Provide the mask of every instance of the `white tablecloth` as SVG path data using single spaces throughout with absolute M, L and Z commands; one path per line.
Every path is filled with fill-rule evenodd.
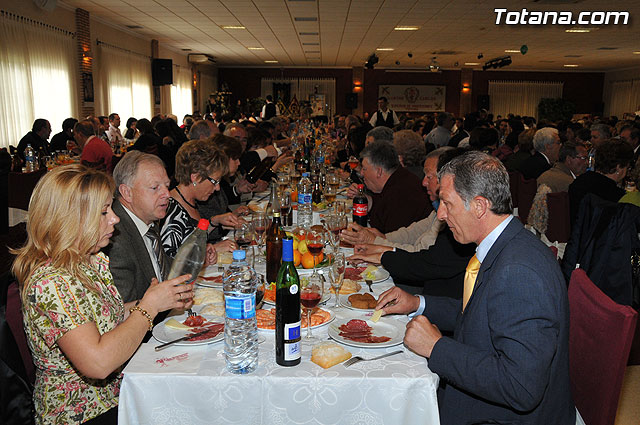
M 256 371 L 247 375 L 233 375 L 225 369 L 224 342 L 201 346 L 173 346 L 157 353 L 152 348 L 159 343 L 153 341 L 141 347 L 126 368 L 120 394 L 119 425 L 139 424 L 168 425 L 182 424 L 199 425 L 222 424 L 415 424 L 439 425 L 436 391 L 439 378 L 427 368 L 427 360 L 414 354 L 401 345 L 387 348 L 369 349 L 346 347 L 354 355 L 361 355 L 366 358 L 401 349 L 404 353 L 380 360 L 359 363 L 347 368 L 340 364 L 326 370 L 310 361 L 311 347 L 303 344 L 301 365 L 287 368 L 276 365 L 273 334 L 260 332 L 266 341 L 260 345 L 259 365 Z M 362 317 L 362 313 L 343 308 L 336 311 L 337 318 Z M 377 295 L 394 284 L 389 280 L 373 286 Z M 315 335 L 327 340 L 327 326 L 313 330 Z M 407 318 L 403 316 L 389 319 L 407 322 Z M 333 296 L 327 304 L 333 306 Z

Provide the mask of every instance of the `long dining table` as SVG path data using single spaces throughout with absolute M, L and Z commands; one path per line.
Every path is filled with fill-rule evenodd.
M 295 367 L 282 367 L 275 363 L 275 343 L 273 331 L 260 331 L 258 368 L 250 374 L 238 375 L 228 372 L 225 366 L 224 341 L 198 346 L 171 346 L 157 353 L 153 348 L 161 343 L 154 340 L 142 345 L 125 368 L 121 390 L 118 416 L 120 425 L 147 424 L 191 424 L 195 425 L 224 424 L 409 424 L 438 425 L 439 419 L 436 392 L 439 382 L 438 376 L 429 370 L 427 360 L 413 353 L 401 344 L 384 348 L 344 347 L 354 355 L 369 358 L 400 349 L 403 353 L 378 360 L 357 363 L 349 367 L 339 364 L 325 370 L 310 360 L 312 347 L 302 340 L 302 362 Z M 321 308 L 332 311 L 335 318 L 325 326 L 313 329 L 314 335 L 328 341 L 328 332 L 335 323 L 353 318 L 369 319 L 372 312 L 361 312 L 341 306 L 333 311 L 334 294 Z M 380 319 L 402 334 L 409 318 L 403 314 Z M 374 296 L 378 297 L 383 291 L 393 286 L 392 278 L 373 285 Z

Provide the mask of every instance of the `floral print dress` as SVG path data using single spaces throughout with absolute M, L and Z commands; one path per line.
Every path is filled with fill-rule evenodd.
M 124 320 L 124 305 L 109 270 L 109 260 L 103 253 L 91 257 L 90 264 L 80 267 L 99 289 L 97 293 L 86 288 L 66 271 L 52 267 L 47 263 L 34 271 L 23 308 L 25 330 L 36 370 L 36 381 L 33 395 L 36 413 L 36 424 L 78 424 L 89 420 L 117 406 L 120 384 L 122 377 L 121 371 L 117 370 L 104 380 L 88 378 L 75 369 L 57 345 L 57 340 L 68 331 L 88 322 L 94 322 L 100 334 L 107 333 Z

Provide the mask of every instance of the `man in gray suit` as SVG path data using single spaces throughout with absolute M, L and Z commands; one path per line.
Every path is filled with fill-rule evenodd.
M 156 221 L 165 217 L 170 196 L 169 191 L 169 181 L 162 160 L 156 156 L 135 151 L 126 154 L 115 167 L 113 174 L 116 185 L 116 196 L 112 208 L 120 219 L 111 238 L 111 244 L 104 250 L 110 260 L 110 269 L 117 287 L 124 301 L 129 302 L 141 299 L 153 278 L 162 281 L 166 279 L 169 271 L 171 259 L 165 254 L 156 236 L 158 231 Z
M 575 409 L 570 389 L 568 336 L 569 330 L 569 310 L 566 286 L 555 257 L 546 246 L 513 217 L 507 171 L 498 159 L 480 152 L 469 152 L 452 160 L 439 171 L 441 201 L 437 216 L 446 222 L 458 243 L 477 243 L 476 253 L 467 267 L 462 300 L 436 296 L 414 297 L 396 287 L 380 295 L 378 309 L 383 308 L 386 314 L 416 312 L 417 316 L 408 324 L 404 339 L 405 345 L 413 351 L 429 359 L 428 367 L 440 376 L 443 384 L 438 393 L 441 423 L 449 425 L 480 424 L 497 424 L 564 425 L 575 424 Z M 444 337 L 439 330 L 453 330 L 453 337 Z

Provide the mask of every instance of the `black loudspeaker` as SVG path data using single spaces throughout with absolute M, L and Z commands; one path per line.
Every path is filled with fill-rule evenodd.
M 357 109 L 358 105 L 358 97 L 357 93 L 347 93 L 346 96 L 345 101 L 345 105 L 347 109 Z
M 172 59 L 152 59 L 152 84 L 155 86 L 168 85 L 173 84 L 173 76 Z
M 490 96 L 488 95 L 478 95 L 477 102 L 477 108 L 478 110 L 482 109 L 486 109 L 488 112 L 490 109 Z

